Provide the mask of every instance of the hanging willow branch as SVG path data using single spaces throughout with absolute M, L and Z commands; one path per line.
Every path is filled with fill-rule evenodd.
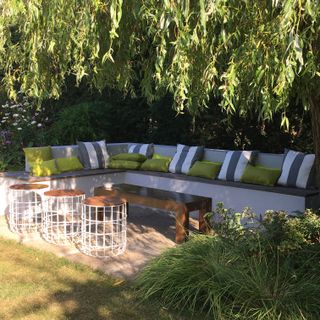
M 211 96 L 221 97 L 221 106 L 231 112 L 236 110 L 244 114 L 249 110 L 256 110 L 262 119 L 270 119 L 274 112 L 282 111 L 284 116 L 283 125 L 288 124 L 285 115 L 291 97 L 298 97 L 308 109 L 310 100 L 319 84 L 319 54 L 320 12 L 319 2 L 314 0 L 201 0 L 197 1 L 187 0 L 134 0 L 130 1 L 116 0 L 3 0 L 0 5 L 0 66 L 3 77 L 2 84 L 13 99 L 19 89 L 31 96 L 40 99 L 59 97 L 67 75 L 74 75 L 79 83 L 84 77 L 90 85 L 102 89 L 107 86 L 133 93 L 139 83 L 138 90 L 151 101 L 160 97 L 167 92 L 173 93 L 176 111 L 183 112 L 186 108 L 194 114 L 205 106 Z

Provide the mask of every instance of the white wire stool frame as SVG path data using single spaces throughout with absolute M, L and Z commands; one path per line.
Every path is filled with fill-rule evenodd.
M 77 242 L 80 234 L 81 222 L 81 203 L 85 198 L 85 194 L 82 190 L 74 189 L 61 189 L 57 190 L 51 190 L 44 193 L 44 209 L 42 231 L 42 236 L 47 242 L 59 245 L 67 245 L 73 242 Z
M 87 198 L 82 205 L 82 217 L 81 238 L 79 250 L 85 254 L 90 256 L 101 257 L 117 256 L 125 252 L 127 239 L 127 211 L 128 205 L 126 201 L 118 198 L 103 196 L 94 196 L 96 197 Z
M 41 229 L 42 220 L 43 206 L 42 200 L 44 191 L 50 187 L 45 184 L 17 184 L 9 186 L 9 213 L 8 217 L 9 227 L 11 231 L 18 233 L 26 233 L 39 232 Z

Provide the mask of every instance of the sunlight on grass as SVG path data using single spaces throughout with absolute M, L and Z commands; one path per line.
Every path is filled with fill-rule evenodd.
M 158 306 L 141 304 L 137 301 L 133 289 L 121 279 L 113 279 L 99 272 L 94 271 L 88 267 L 70 262 L 63 258 L 59 258 L 49 253 L 29 248 L 15 242 L 0 238 L 0 251 L 1 255 L 0 266 L 0 281 L 1 285 L 0 296 L 0 319 L 6 320 L 23 319 L 33 320 L 38 319 L 115 319 L 119 320 L 126 319 L 183 319 L 170 314 Z

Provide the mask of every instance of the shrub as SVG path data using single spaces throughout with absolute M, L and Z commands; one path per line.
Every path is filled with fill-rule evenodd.
M 148 113 L 144 110 L 145 108 L 138 103 L 134 106 L 128 104 L 125 100 L 118 103 L 110 103 L 102 101 L 92 101 L 70 106 L 61 110 L 56 117 L 53 125 L 47 135 L 49 144 L 74 144 L 78 141 L 88 141 L 105 139 L 109 142 L 124 142 L 128 141 L 133 142 L 137 141 L 141 142 L 145 141 L 145 132 L 147 131 Z
M 22 148 L 26 146 L 40 145 L 44 145 L 44 128 L 47 124 L 49 120 L 49 113 L 43 108 L 39 108 L 31 101 L 27 97 L 20 93 L 17 98 L 17 101 L 6 101 L 0 108 L 1 129 L 0 134 L 0 171 L 14 168 L 17 169 L 22 169 L 24 160 Z
M 157 299 L 167 306 L 180 310 L 187 309 L 194 313 L 204 312 L 212 319 L 291 319 L 317 319 L 320 312 L 320 306 L 318 302 L 320 291 L 320 248 L 319 243 L 320 217 L 308 210 L 302 217 L 289 218 L 283 213 L 269 212 L 258 229 L 250 226 L 236 228 L 237 220 L 230 224 L 232 217 L 225 212 L 225 217 L 218 222 L 218 228 L 212 236 L 194 235 L 188 242 L 167 251 L 150 263 L 137 279 L 138 291 L 144 299 Z M 278 232 L 283 229 L 283 234 Z
M 91 108 L 91 104 L 84 103 L 78 105 L 66 108 L 59 112 L 51 128 L 48 133 L 48 139 L 52 145 L 57 144 L 75 144 L 77 140 L 82 141 L 89 141 L 96 140 L 97 136 L 96 131 L 91 120 L 91 116 L 90 112 Z

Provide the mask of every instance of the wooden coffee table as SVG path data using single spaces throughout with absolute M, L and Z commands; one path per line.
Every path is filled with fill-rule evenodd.
M 204 217 L 206 213 L 212 211 L 212 202 L 211 198 L 175 192 L 143 187 L 127 184 L 117 184 L 112 186 L 112 188 L 99 187 L 95 188 L 94 193 L 96 195 L 105 195 L 114 196 L 126 199 L 128 203 L 141 205 L 165 210 L 175 212 L 176 216 L 176 242 L 181 243 L 185 241 L 188 234 L 189 224 L 189 213 L 192 211 L 199 211 L 199 231 L 203 232 L 207 232 L 208 228 Z

